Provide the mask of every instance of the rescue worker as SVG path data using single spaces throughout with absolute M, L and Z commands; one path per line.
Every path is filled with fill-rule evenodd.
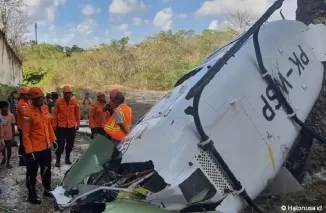
M 82 119 L 89 119 L 88 117 L 90 108 L 92 104 L 93 101 L 92 100 L 89 96 L 89 94 L 90 93 L 86 92 L 82 102 L 83 107 L 82 108 Z
M 26 163 L 27 167 L 26 174 L 26 185 L 28 189 L 28 201 L 33 204 L 40 204 L 41 201 L 37 195 L 35 187 L 36 183 L 36 178 L 39 166 L 40 166 L 42 182 L 45 190 L 43 194 L 45 196 L 51 196 L 50 192 L 51 190 L 51 163 L 52 159 L 51 152 L 51 147 L 54 146 L 56 138 L 51 124 L 48 110 L 47 106 L 43 104 L 44 94 L 41 88 L 37 87 L 33 87 L 29 89 L 29 93 L 31 100 L 31 105 L 28 110 L 24 113 L 23 128 L 23 142 L 25 150 L 26 156 Z
M 108 134 L 109 138 L 115 142 L 119 143 L 127 135 L 131 128 L 132 116 L 132 109 L 125 103 L 125 99 L 122 93 L 121 92 L 117 92 L 113 100 L 111 98 L 110 102 L 111 102 L 110 106 L 111 106 L 113 110 L 113 114 L 110 118 L 106 123 L 104 127 L 105 132 Z
M 115 89 L 114 89 L 112 90 L 111 91 L 109 96 L 110 100 L 109 103 L 111 107 L 117 106 L 114 104 L 114 100 L 116 95 L 119 91 Z
M 117 105 L 114 104 L 114 100 L 116 95 L 119 91 L 115 89 L 111 90 L 111 91 L 109 95 L 109 102 L 110 103 L 106 104 L 105 109 L 106 110 L 110 113 L 110 116 L 113 115 L 113 111 L 115 106 Z
M 25 154 L 24 150 L 23 141 L 23 130 L 22 132 L 23 126 L 24 116 L 25 112 L 29 109 L 30 105 L 30 97 L 28 93 L 29 90 L 28 87 L 21 87 L 19 90 L 20 99 L 17 105 L 17 128 L 19 133 L 19 137 L 20 143 L 18 151 L 19 161 L 19 166 L 25 166 L 26 164 Z
M 61 156 L 65 148 L 66 153 L 65 160 L 65 164 L 71 165 L 70 157 L 70 153 L 71 153 L 74 145 L 75 135 L 80 126 L 80 108 L 77 99 L 72 97 L 72 90 L 70 86 L 64 86 L 63 91 L 63 95 L 64 97 L 57 99 L 56 104 L 53 111 L 52 119 L 53 123 L 53 127 L 56 131 L 58 147 L 56 151 L 56 162 L 55 167 L 61 167 L 60 159 L 61 161 Z
M 110 117 L 110 113 L 109 112 L 105 110 L 105 106 L 106 102 L 105 95 L 103 92 L 98 92 L 97 95 L 97 102 L 91 105 L 91 107 L 89 111 L 89 126 L 91 129 L 92 134 L 91 135 L 92 140 L 94 136 L 95 135 L 103 131 L 104 126 L 106 122 Z
M 132 115 L 132 110 L 125 102 L 125 100 L 123 94 L 119 92 L 118 91 L 115 95 L 114 99 L 111 99 L 110 102 L 111 104 L 107 105 L 113 112 L 112 116 L 110 118 L 106 123 L 104 127 L 105 135 L 107 138 L 116 143 L 116 147 L 113 152 L 111 157 L 112 161 L 112 165 L 119 165 L 121 162 L 122 158 L 120 158 L 120 152 L 118 149 L 119 143 L 123 140 L 130 130 L 131 129 Z

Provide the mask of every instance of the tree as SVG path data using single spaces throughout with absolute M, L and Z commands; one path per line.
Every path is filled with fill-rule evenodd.
M 119 40 L 111 40 L 110 48 L 113 48 L 111 49 L 122 51 L 120 50 L 125 50 L 125 49 L 127 46 L 129 42 L 129 37 L 127 36 L 128 37 L 124 37 Z
M 24 34 L 28 32 L 28 28 L 32 23 L 29 18 L 25 10 L 24 9 L 26 5 L 24 4 L 24 0 L 0 0 L 0 19 L 1 29 L 5 34 L 7 38 L 9 45 L 17 52 L 20 47 L 24 44 Z
M 71 49 L 71 52 L 83 52 L 84 50 L 84 49 L 77 46 L 78 45 L 73 45 Z
M 254 22 L 258 19 L 258 16 L 253 14 L 248 11 L 243 11 L 237 10 L 237 12 L 229 14 L 226 18 L 226 25 L 225 27 L 229 30 L 234 30 L 241 34 L 250 28 Z

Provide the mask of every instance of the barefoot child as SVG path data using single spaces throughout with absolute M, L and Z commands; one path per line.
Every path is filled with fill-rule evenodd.
M 2 122 L 3 137 L 4 139 L 5 147 L 2 151 L 3 157 L 3 159 L 1 163 L 2 165 L 6 164 L 7 168 L 12 168 L 11 164 L 10 166 L 11 152 L 12 142 L 14 138 L 15 129 L 14 127 L 15 123 L 16 123 L 14 114 L 10 113 L 9 110 L 9 106 L 8 102 L 3 101 L 1 102 L 0 103 L 0 108 L 1 112 L 0 115 Z

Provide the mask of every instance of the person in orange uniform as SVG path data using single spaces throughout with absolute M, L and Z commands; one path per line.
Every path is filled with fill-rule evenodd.
M 115 106 L 116 108 L 116 104 L 114 104 L 115 97 L 118 92 L 119 94 L 119 91 L 115 89 L 111 90 L 111 91 L 109 95 L 110 100 L 109 103 L 112 109 L 112 111 Z
M 30 97 L 28 93 L 29 90 L 28 87 L 21 87 L 18 92 L 20 96 L 20 99 L 17 105 L 17 128 L 19 133 L 19 137 L 20 143 L 18 151 L 19 161 L 19 166 L 25 166 L 26 164 L 24 148 L 23 143 L 23 130 L 22 132 L 23 126 L 24 116 L 25 112 L 29 109 L 30 105 Z
M 110 113 L 105 110 L 105 106 L 106 102 L 105 95 L 103 92 L 98 92 L 97 94 L 97 98 L 98 98 L 97 102 L 91 105 L 91 107 L 89 111 L 89 126 L 91 129 L 92 134 L 91 137 L 92 138 L 101 131 L 103 131 L 103 128 L 106 122 L 110 117 Z
M 110 116 L 113 115 L 114 111 L 114 109 L 116 106 L 115 102 L 114 104 L 115 97 L 116 95 L 119 91 L 115 89 L 111 90 L 111 91 L 109 95 L 109 103 L 105 105 L 105 110 L 109 112 Z
M 66 148 L 65 164 L 71 165 L 70 157 L 70 153 L 71 153 L 74 145 L 75 135 L 80 126 L 80 107 L 78 103 L 77 99 L 72 97 L 72 90 L 70 86 L 64 86 L 63 91 L 63 97 L 58 99 L 54 108 L 52 118 L 52 124 L 54 129 L 56 129 L 56 133 L 57 137 L 58 147 L 56 151 L 56 162 L 55 166 L 60 168 L 60 161 L 62 153 Z
M 51 152 L 51 148 L 56 139 L 51 123 L 48 108 L 47 106 L 43 104 L 44 94 L 41 88 L 37 87 L 31 87 L 28 92 L 31 98 L 31 105 L 24 115 L 23 124 L 23 142 L 25 150 L 26 156 L 26 185 L 28 189 L 28 201 L 33 204 L 40 204 L 41 201 L 37 195 L 35 189 L 37 172 L 40 165 L 42 181 L 45 190 L 43 196 L 51 196 L 50 192 L 51 190 L 51 163 L 52 159 Z
M 104 131 L 106 132 L 110 139 L 114 141 L 119 143 L 127 135 L 131 128 L 132 116 L 132 109 L 125 103 L 125 99 L 122 93 L 121 92 L 117 92 L 113 100 L 111 98 L 111 104 L 110 104 L 113 110 L 113 114 L 110 118 L 106 123 L 104 127 Z

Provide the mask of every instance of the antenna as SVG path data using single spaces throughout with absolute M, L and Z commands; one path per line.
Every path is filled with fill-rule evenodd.
M 36 44 L 38 44 L 37 37 L 37 23 L 36 21 L 34 27 L 35 25 L 35 40 Z
M 285 20 L 285 18 L 282 12 L 282 8 L 280 11 L 280 14 L 283 20 Z

